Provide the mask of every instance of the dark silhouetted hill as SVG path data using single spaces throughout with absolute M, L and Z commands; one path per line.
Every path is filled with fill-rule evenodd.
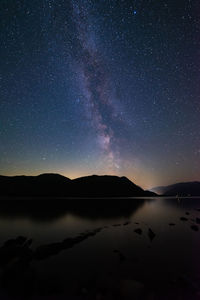
M 72 182 L 73 190 L 77 190 L 77 194 L 78 193 L 83 196 L 91 196 L 102 197 L 111 196 L 109 197 L 116 196 L 154 196 L 156 195 L 148 191 L 144 191 L 143 189 L 136 185 L 127 178 L 125 177 L 112 176 L 104 175 L 106 176 L 102 176 L 92 175 L 94 176 L 90 176 L 78 178 L 73 180 Z
M 125 177 L 111 176 L 100 176 L 94 175 L 92 176 L 82 177 L 72 180 L 66 177 L 62 176 L 58 174 L 42 174 L 38 176 L 0 176 L 0 195 L 11 196 L 54 196 L 77 197 L 142 197 L 155 196 L 156 194 L 152 192 L 145 191 Z
M 196 182 L 187 182 L 179 183 L 167 186 L 162 186 L 153 188 L 150 190 L 161 195 L 168 196 L 177 196 L 175 195 L 182 196 L 200 196 L 200 182 Z
M 68 191 L 66 190 L 71 181 L 69 178 L 62 176 L 58 174 L 42 174 L 38 176 L 12 176 L 14 177 L 7 176 L 0 176 L 0 195 L 17 196 L 46 196 L 50 195 L 55 196 L 62 196 L 64 191 Z

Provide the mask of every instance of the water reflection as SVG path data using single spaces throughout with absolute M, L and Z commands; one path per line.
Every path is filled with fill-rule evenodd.
M 67 298 L 72 299 L 98 299 L 198 299 L 200 280 L 199 268 L 200 264 L 199 253 L 200 242 L 199 235 L 200 199 L 185 199 L 157 198 L 152 200 L 138 199 L 106 199 L 99 201 L 93 200 L 66 200 L 62 199 L 54 201 L 47 200 L 40 202 L 20 200 L 1 203 L 0 212 L 0 233 L 2 243 L 9 238 L 15 238 L 19 235 L 24 235 L 33 239 L 33 243 L 29 247 L 35 258 L 31 258 L 31 262 L 26 267 L 20 263 L 16 266 L 16 259 L 9 266 L 6 282 L 7 290 L 16 290 L 20 286 L 19 292 L 31 293 L 33 300 L 42 295 L 53 296 L 57 299 Z M 29 292 L 23 290 L 24 285 L 29 287 Z M 131 296 L 126 294 L 127 289 L 132 292 Z M 198 231 L 193 230 L 191 226 L 196 226 Z M 140 289 L 140 298 L 137 298 L 137 293 Z
M 23 218 L 30 219 L 34 221 L 46 222 L 50 222 L 54 220 L 58 219 L 66 215 L 71 214 L 94 220 L 95 219 L 103 219 L 123 216 L 124 217 L 128 217 L 134 213 L 140 207 L 144 204 L 145 200 L 143 199 L 85 199 L 42 199 L 37 198 L 33 199 L 2 199 L 0 203 L 0 218 L 17 218 L 15 219 Z

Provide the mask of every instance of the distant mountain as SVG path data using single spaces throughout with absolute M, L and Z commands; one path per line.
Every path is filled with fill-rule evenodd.
M 66 177 L 62 176 L 58 174 L 42 174 L 38 176 L 0 176 L 0 195 L 11 196 L 55 196 L 78 197 L 129 197 L 134 196 L 138 197 L 155 196 L 156 194 L 152 192 L 145 191 L 125 177 L 111 176 L 106 175 L 102 176 L 93 175 L 93 176 L 82 177 L 72 180 Z
M 200 196 L 200 182 L 196 182 L 187 182 L 179 183 L 167 186 L 162 186 L 153 188 L 150 190 L 158 194 L 166 196 L 177 196 L 175 195 L 184 196 Z
M 157 186 L 159 187 L 154 187 L 149 190 L 153 192 L 154 192 L 159 195 L 162 195 L 167 191 L 168 187 L 169 186 Z

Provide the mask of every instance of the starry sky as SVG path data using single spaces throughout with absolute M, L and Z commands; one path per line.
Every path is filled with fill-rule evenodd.
M 71 178 L 93 174 L 110 174 L 127 177 L 144 188 L 184 181 L 200 180 L 200 59 L 200 0 L 100 0 L 0 0 L 0 174 L 5 175 L 35 175 L 46 172 L 56 172 Z

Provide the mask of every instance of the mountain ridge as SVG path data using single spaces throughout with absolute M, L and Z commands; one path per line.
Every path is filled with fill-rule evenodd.
M 165 186 L 161 186 L 155 187 L 150 189 L 150 191 L 157 192 L 155 193 L 160 194 L 163 196 L 177 196 L 175 195 L 184 196 L 200 196 L 200 182 L 198 181 L 190 181 L 188 182 L 181 182 Z
M 138 196 L 136 197 L 156 196 L 156 194 L 152 192 L 143 190 L 143 189 L 135 184 L 126 177 L 124 176 L 120 177 L 112 175 L 95 175 L 87 176 L 71 179 L 62 175 L 55 173 L 46 173 L 35 176 L 27 176 L 23 175 L 15 176 L 6 176 L 0 175 L 0 195 L 9 196 L 55 196 L 78 197 L 131 197 Z

